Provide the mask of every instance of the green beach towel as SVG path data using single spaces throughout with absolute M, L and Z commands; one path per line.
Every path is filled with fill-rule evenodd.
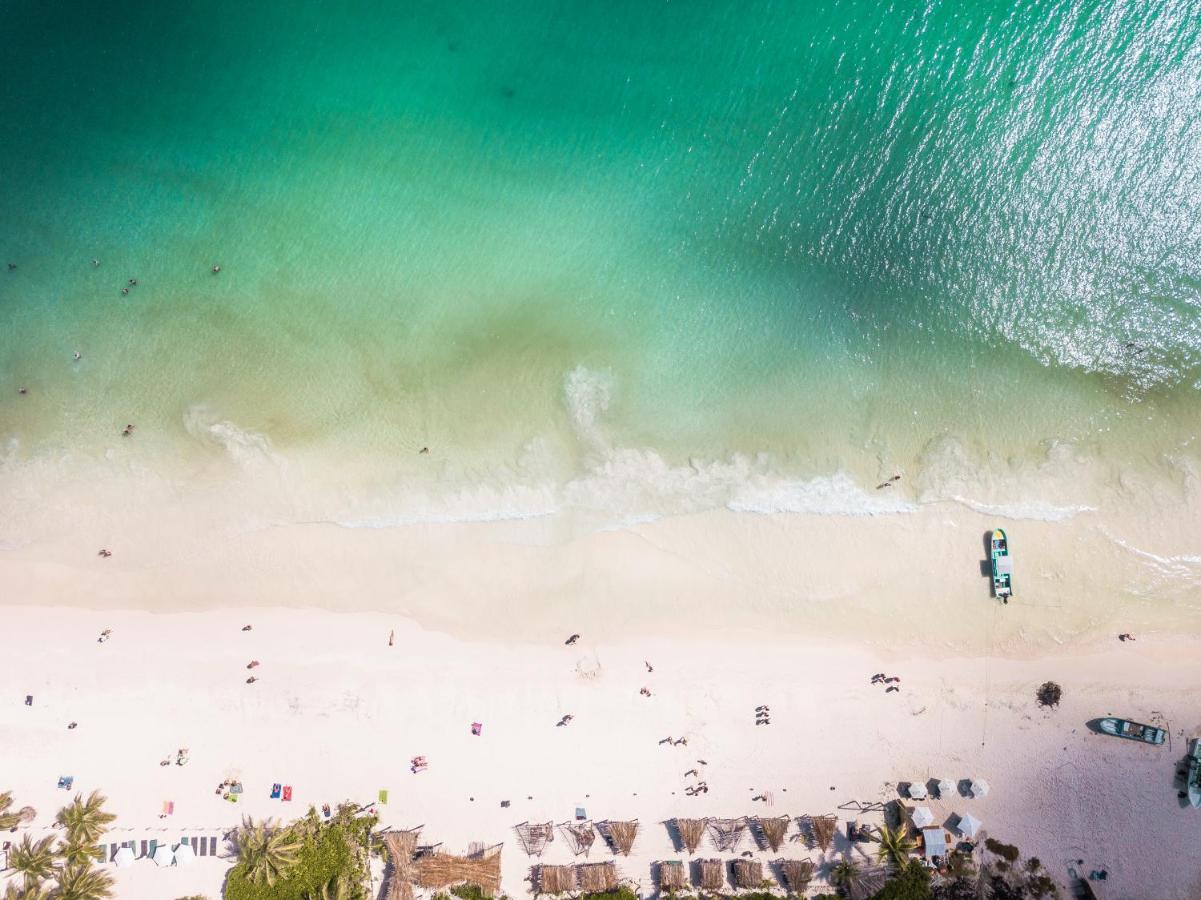
M 387 805 L 388 801 L 388 789 L 380 789 L 378 792 L 378 802 L 383 805 Z

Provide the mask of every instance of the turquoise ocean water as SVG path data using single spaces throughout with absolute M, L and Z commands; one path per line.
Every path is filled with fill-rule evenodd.
M 0 68 L 0 260 L 17 266 L 0 274 L 0 427 L 7 475 L 58 461 L 102 471 L 217 473 L 260 464 L 284 469 L 297 514 L 356 522 L 513 517 L 583 509 L 601 523 L 695 509 L 884 511 L 935 498 L 1049 518 L 1101 503 L 1133 469 L 1179 485 L 1193 473 L 1201 415 L 1201 24 L 1195 3 L 524 2 L 514 3 L 8 3 Z M 895 470 L 907 476 L 895 492 L 872 489 Z

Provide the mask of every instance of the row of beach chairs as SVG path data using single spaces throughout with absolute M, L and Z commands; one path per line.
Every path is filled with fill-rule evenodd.
M 152 858 L 161 843 L 171 843 L 153 839 L 142 839 L 99 845 L 100 854 L 97 858 L 100 863 L 113 863 L 117 853 L 122 847 L 129 847 L 135 852 L 135 858 Z M 218 838 L 214 836 L 181 837 L 179 844 L 190 844 L 197 857 L 216 857 L 218 853 Z

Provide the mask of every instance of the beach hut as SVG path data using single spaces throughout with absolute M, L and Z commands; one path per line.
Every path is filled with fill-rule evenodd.
M 712 892 L 720 891 L 724 885 L 724 863 L 719 859 L 698 860 L 697 865 L 699 876 L 699 884 L 702 890 Z
M 175 860 L 178 865 L 188 865 L 195 861 L 196 857 L 196 853 L 190 844 L 186 843 L 182 843 L 174 850 Z
M 804 895 L 815 874 L 814 864 L 809 860 L 778 860 L 777 865 L 789 892 L 800 895 Z
M 958 823 L 957 830 L 967 838 L 974 838 L 982 827 L 982 823 L 970 814 L 961 817 Z
M 576 822 L 569 821 L 560 825 L 560 830 L 572 852 L 576 856 L 583 855 L 588 856 L 595 839 L 595 831 L 590 821 Z
M 531 823 L 527 821 L 514 827 L 524 851 L 530 856 L 541 856 L 548 842 L 553 841 L 554 827 L 553 822 L 541 823 Z
M 733 861 L 733 883 L 736 888 L 745 889 L 761 889 L 764 881 L 762 864 L 759 860 L 740 859 Z
M 908 796 L 913 799 L 924 800 L 929 796 L 924 782 L 913 782 L 908 785 L 907 792 Z
M 734 819 L 709 819 L 707 825 L 716 849 L 720 852 L 729 853 L 734 851 L 737 847 L 747 826 L 747 821 L 744 817 Z
M 624 856 L 629 856 L 638 831 L 638 820 L 631 821 L 608 821 L 600 823 L 596 826 L 615 854 L 619 853 Z
M 501 881 L 501 850 L 503 845 L 497 844 L 463 856 L 436 851 L 420 856 L 413 863 L 413 880 L 419 887 L 440 891 L 455 885 L 466 884 L 477 886 L 485 896 L 491 897 L 499 890 Z
M 117 868 L 126 868 L 132 865 L 135 860 L 135 854 L 132 848 L 128 846 L 123 846 L 117 850 L 113 860 Z
M 789 816 L 779 816 L 781 817 L 765 818 L 756 817 L 751 820 L 752 830 L 761 849 L 769 849 L 773 852 L 777 852 L 782 844 L 791 820 Z
M 990 790 L 990 785 L 984 778 L 974 778 L 971 783 L 971 791 L 972 797 L 978 799 L 982 798 L 988 794 Z
M 679 840 L 680 846 L 686 849 L 690 855 L 695 853 L 702 839 L 707 826 L 707 819 L 687 819 L 675 818 L 674 824 Z
M 589 893 L 606 892 L 615 890 L 618 886 L 618 877 L 615 863 L 611 861 L 596 863 L 580 864 L 576 865 L 576 880 L 580 890 Z
M 683 890 L 687 887 L 687 877 L 683 862 L 679 861 L 665 861 L 658 863 L 658 883 L 661 892 L 671 892 Z
M 913 810 L 911 817 L 913 824 L 919 828 L 924 828 L 933 824 L 934 820 L 934 816 L 929 807 L 919 806 Z
M 155 864 L 161 867 L 169 866 L 173 864 L 175 860 L 175 855 L 168 845 L 164 844 L 157 847 L 152 857 Z
M 540 865 L 535 868 L 535 882 L 539 893 L 558 894 L 574 892 L 576 883 L 576 875 L 574 866 L 552 865 Z
M 923 842 L 923 855 L 928 859 L 946 856 L 947 850 L 946 833 L 940 828 L 926 828 L 921 831 Z

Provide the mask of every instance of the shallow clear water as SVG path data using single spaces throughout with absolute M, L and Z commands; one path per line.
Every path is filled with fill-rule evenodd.
M 364 521 L 524 516 L 573 508 L 596 514 L 595 524 L 704 507 L 879 512 L 944 497 L 1044 516 L 1095 504 L 1133 468 L 1177 484 L 1191 471 L 1201 406 L 1201 20 L 1190 3 L 933 3 L 920 10 L 870 3 L 530 3 L 514 4 L 234 4 L 118 4 L 109 8 L 21 3 L 6 11 L 6 51 L 0 59 L 0 254 L 18 267 L 0 275 L 0 421 L 9 469 L 68 458 L 122 471 L 193 465 L 284 467 L 296 514 Z M 906 472 L 903 491 L 870 490 L 896 469 Z M 137 423 L 136 443 L 119 440 L 124 423 Z

